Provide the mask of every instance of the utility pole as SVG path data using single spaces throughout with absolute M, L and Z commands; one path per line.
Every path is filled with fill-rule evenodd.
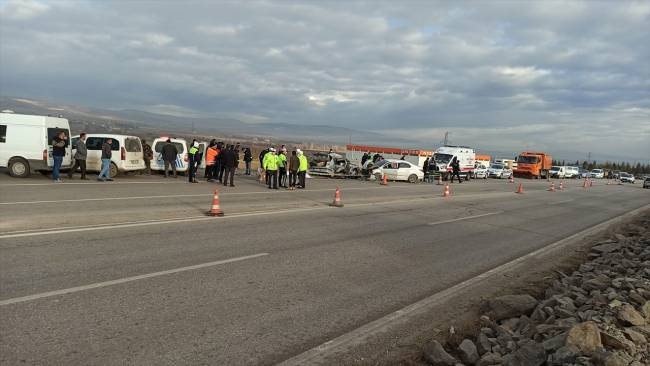
M 445 131 L 443 146 L 447 146 L 448 144 L 448 138 L 449 132 L 447 131 L 446 133 Z

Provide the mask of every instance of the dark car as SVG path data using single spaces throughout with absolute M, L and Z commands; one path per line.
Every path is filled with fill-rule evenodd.
M 650 177 L 646 177 L 643 182 L 643 188 L 650 188 Z

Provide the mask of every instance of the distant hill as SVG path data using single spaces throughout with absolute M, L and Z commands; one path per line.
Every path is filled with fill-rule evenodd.
M 284 123 L 247 123 L 234 119 L 214 117 L 210 118 L 183 117 L 153 113 L 137 110 L 109 110 L 52 103 L 52 102 L 15 97 L 1 96 L 0 101 L 0 110 L 9 109 L 16 113 L 50 115 L 61 115 L 71 121 L 73 130 L 77 128 L 90 132 L 106 130 L 128 132 L 137 134 L 138 131 L 163 134 L 171 133 L 240 136 L 247 136 L 265 139 L 282 139 L 343 145 L 352 139 L 356 143 L 369 144 L 378 143 L 394 145 L 414 142 L 402 139 L 398 140 L 375 132 L 362 131 L 346 128 L 321 125 L 300 125 Z

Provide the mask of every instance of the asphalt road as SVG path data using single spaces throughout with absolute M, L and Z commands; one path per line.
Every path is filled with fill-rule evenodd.
M 68 365 L 273 365 L 494 267 L 628 211 L 650 204 L 650 192 L 637 185 L 608 185 L 598 180 L 589 190 L 572 180 L 563 192 L 547 192 L 548 182 L 524 181 L 524 194 L 514 194 L 516 184 L 491 179 L 452 185 L 452 197 L 442 198 L 442 186 L 390 182 L 386 188 L 375 183 L 343 180 L 311 179 L 307 191 L 270 191 L 249 177 L 239 177 L 234 188 L 205 183 L 191 185 L 184 180 L 142 176 L 119 178 L 110 183 L 72 181 L 54 185 L 41 176 L 21 181 L 0 175 L 0 363 L 4 365 L 29 364 Z M 206 217 L 215 188 L 220 188 L 220 203 L 226 217 Z M 342 188 L 344 208 L 329 207 L 336 185 Z

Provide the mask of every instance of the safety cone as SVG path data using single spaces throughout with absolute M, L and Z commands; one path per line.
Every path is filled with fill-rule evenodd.
M 387 176 L 388 175 L 384 174 L 381 182 L 379 183 L 382 185 L 383 185 L 387 186 L 388 184 Z
M 509 178 L 509 182 L 508 180 L 509 183 L 514 183 L 514 177 L 512 174 Z
M 442 174 L 439 174 L 438 177 L 437 181 L 437 185 L 442 185 Z
M 220 216 L 218 217 L 224 216 L 224 212 L 220 209 L 218 190 L 215 190 L 213 200 L 212 207 L 210 211 L 209 210 L 208 215 L 213 216 Z
M 588 180 L 586 177 L 585 180 L 584 180 L 582 188 L 586 188 L 584 189 L 588 188 L 589 184 L 588 186 Z
M 337 187 L 335 191 L 334 199 L 330 206 L 335 207 L 342 207 L 344 206 L 342 202 L 341 201 L 341 195 L 339 187 Z
M 593 185 L 593 180 L 591 179 L 589 179 L 589 187 L 592 187 Z
M 564 185 L 563 180 L 561 180 L 559 186 L 559 190 L 564 190 Z
M 522 183 L 519 183 L 517 190 L 514 192 L 518 194 L 522 194 L 524 193 L 523 188 L 523 187 Z
M 548 190 L 549 191 L 554 192 L 556 191 L 554 182 L 551 182 L 550 186 Z
M 445 183 L 445 188 L 442 197 L 445 198 L 450 197 L 450 190 L 449 183 L 447 183 L 446 185 Z

